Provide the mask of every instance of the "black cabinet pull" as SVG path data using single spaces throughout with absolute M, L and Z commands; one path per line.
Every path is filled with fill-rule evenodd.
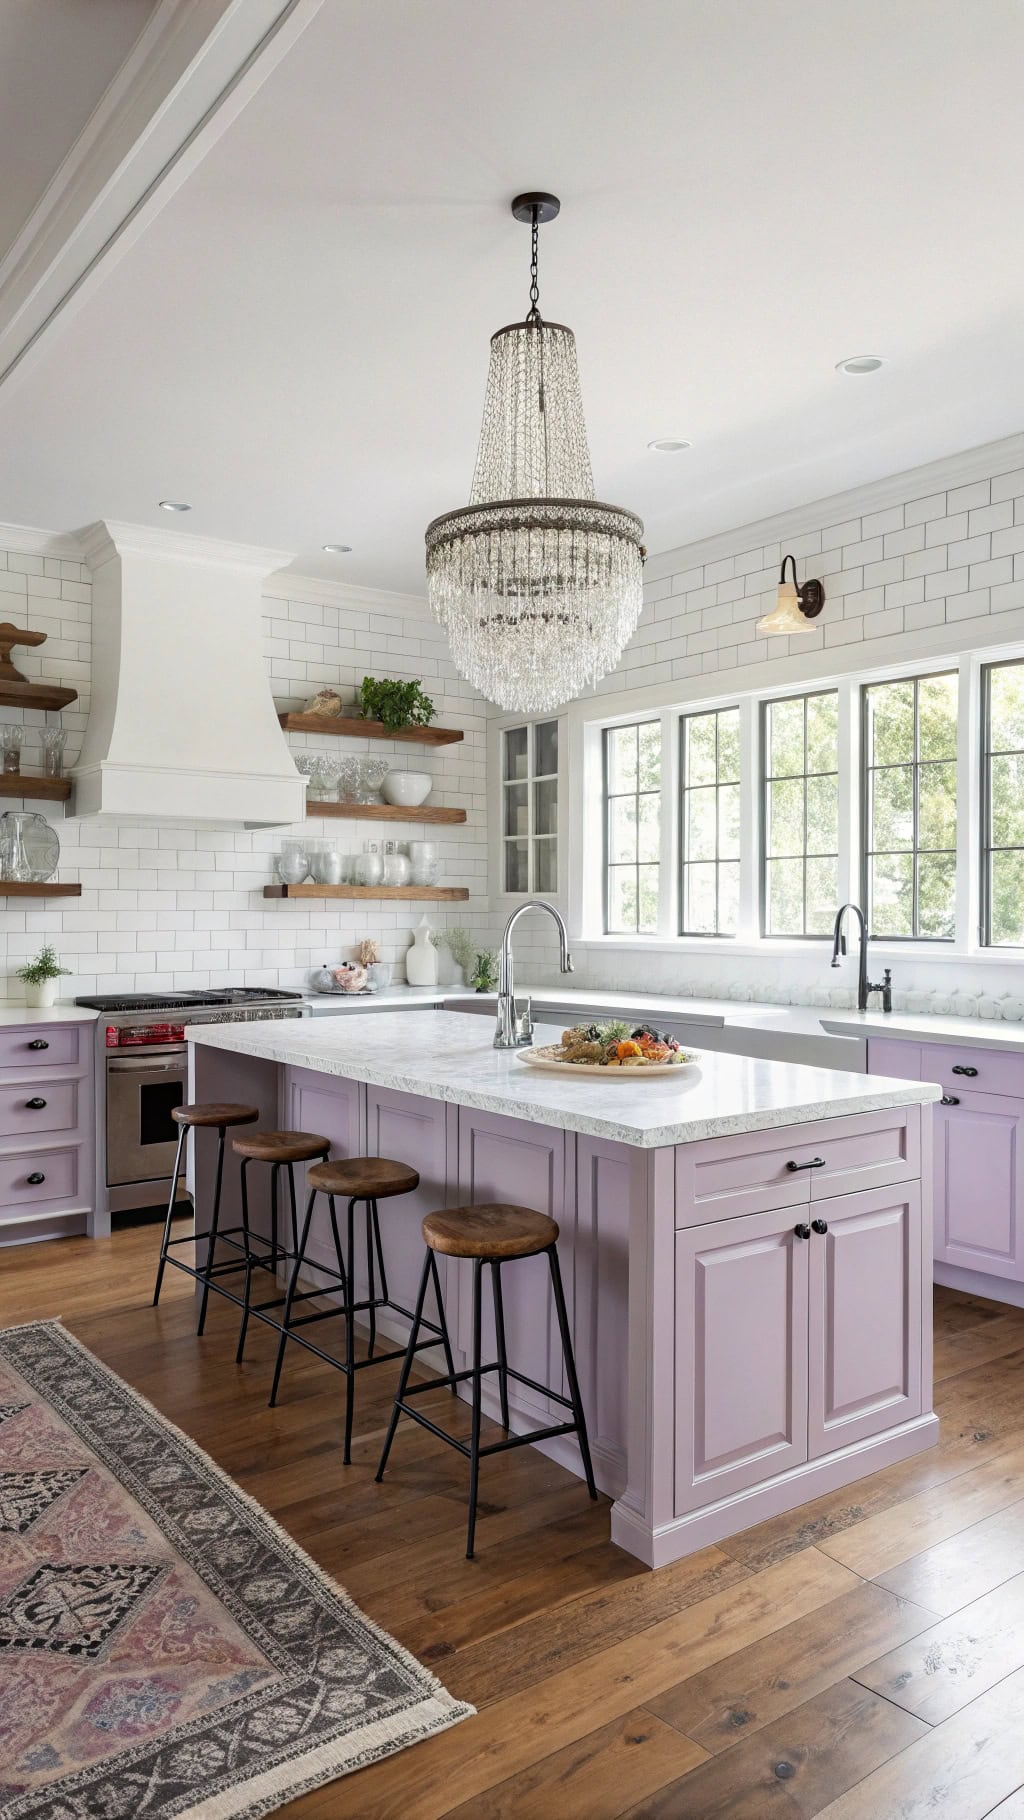
M 816 1218 L 811 1223 L 811 1228 L 813 1232 L 820 1235 L 825 1235 L 828 1231 L 828 1226 L 826 1221 L 820 1218 Z
M 796 1172 L 809 1169 L 814 1169 L 825 1166 L 825 1160 L 819 1157 L 816 1157 L 806 1162 L 798 1162 L 791 1160 L 787 1162 L 786 1167 L 788 1172 Z
M 967 1065 L 954 1065 L 951 1070 L 953 1075 L 973 1078 L 978 1075 L 978 1068 Z
M 810 1238 L 810 1227 L 806 1224 L 801 1224 L 795 1225 L 794 1232 L 796 1237 L 805 1240 Z
M 28 1175 L 27 1180 L 28 1184 L 33 1186 L 42 1184 L 45 1180 L 45 1175 L 39 1171 Z
M 37 1096 L 26 1102 L 27 1109 L 36 1110 L 45 1109 L 47 1103 L 45 1099 Z
M 940 1104 L 948 1106 L 960 1105 L 960 1101 L 958 1096 L 945 1094 L 941 1096 Z
M 38 1038 L 30 1041 L 28 1045 L 29 1049 L 36 1051 L 48 1049 L 49 1045 L 48 1041 L 44 1039 Z

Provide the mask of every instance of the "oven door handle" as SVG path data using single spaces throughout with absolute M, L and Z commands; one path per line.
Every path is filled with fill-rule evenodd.
M 185 1055 L 184 1052 L 178 1060 L 157 1061 L 143 1057 L 119 1059 L 108 1058 L 107 1068 L 109 1073 L 115 1074 L 166 1073 L 181 1073 L 185 1065 Z

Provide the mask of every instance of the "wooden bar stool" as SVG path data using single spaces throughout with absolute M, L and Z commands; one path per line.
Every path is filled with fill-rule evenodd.
M 343 1464 L 350 1464 L 354 1406 L 354 1374 L 360 1369 L 406 1356 L 404 1347 L 376 1353 L 376 1317 L 378 1309 L 391 1309 L 413 1322 L 413 1312 L 393 1300 L 389 1291 L 380 1229 L 378 1201 L 412 1192 L 420 1185 L 418 1171 L 400 1162 L 371 1156 L 316 1163 L 306 1174 L 310 1193 L 286 1296 L 270 1405 L 275 1406 L 288 1339 L 293 1339 L 346 1374 L 346 1404 Z M 337 1267 L 307 1259 L 306 1252 L 317 1193 L 326 1193 Z M 297 1284 L 303 1266 L 323 1274 L 341 1287 L 341 1304 L 292 1317 L 294 1303 L 324 1294 L 323 1288 L 298 1293 Z M 431 1335 L 418 1343 L 421 1349 L 441 1340 L 450 1376 L 454 1369 L 436 1263 L 432 1271 L 438 1310 L 437 1323 L 423 1317 L 426 1277 L 421 1288 L 416 1319 Z M 323 1350 L 297 1329 L 339 1315 L 345 1320 L 345 1357 L 342 1361 Z M 365 1204 L 365 1235 L 369 1297 L 355 1299 L 355 1208 L 360 1201 Z M 369 1340 L 366 1358 L 354 1358 L 355 1315 L 368 1314 Z M 335 1202 L 338 1195 L 348 1199 L 346 1244 L 343 1252 Z
M 201 1269 L 188 1265 L 171 1255 L 172 1247 L 210 1239 L 218 1228 L 226 1132 L 227 1128 L 255 1123 L 260 1115 L 254 1106 L 232 1103 L 185 1104 L 174 1108 L 171 1115 L 178 1127 L 178 1137 L 153 1299 L 153 1306 L 158 1305 L 165 1267 L 168 1262 L 205 1284 L 214 1263 L 212 1242 L 207 1254 L 206 1263 Z M 205 1233 L 194 1232 L 186 1237 L 172 1240 L 170 1234 L 176 1203 L 176 1192 L 188 1131 L 198 1128 L 216 1128 L 218 1132 L 218 1151 L 210 1229 Z M 199 1333 L 205 1316 L 207 1286 L 204 1291 Z M 238 1269 L 242 1261 L 230 1260 L 231 1267 Z
M 466 1559 L 473 1559 L 480 1458 L 528 1443 L 576 1432 L 590 1498 L 597 1498 L 583 1407 L 575 1366 L 556 1245 L 559 1230 L 555 1221 L 535 1210 L 511 1204 L 483 1204 L 430 1213 L 422 1226 L 427 1252 L 405 1358 L 376 1478 L 382 1480 L 400 1414 L 404 1413 L 469 1458 L 471 1472 Z M 568 1398 L 507 1365 L 500 1273 L 503 1263 L 546 1253 L 570 1394 Z M 432 1272 L 436 1283 L 436 1252 L 473 1261 L 473 1319 L 472 1364 L 467 1370 L 409 1385 L 427 1285 Z M 405 1400 L 413 1394 L 470 1379 L 472 1383 L 471 1439 L 469 1445 L 439 1427 Z M 509 1434 L 508 1378 L 530 1388 L 572 1411 L 572 1420 L 523 1433 Z M 497 1371 L 502 1425 L 508 1438 L 480 1447 L 481 1378 Z M 492 1364 L 481 1364 L 481 1286 L 484 1261 L 491 1265 L 497 1358 Z
M 299 1237 L 294 1164 L 326 1157 L 330 1148 L 330 1140 L 318 1134 L 287 1130 L 259 1130 L 233 1139 L 231 1148 L 240 1159 L 240 1192 L 244 1258 L 246 1271 L 243 1298 L 220 1290 L 243 1309 L 235 1361 L 242 1363 L 250 1315 L 254 1314 L 276 1328 L 279 1324 L 272 1316 L 272 1311 L 284 1305 L 285 1298 L 280 1295 L 265 1303 L 252 1303 L 253 1270 L 259 1269 L 269 1272 L 276 1279 L 278 1267 L 293 1260 L 297 1254 Z M 252 1162 L 270 1164 L 271 1231 L 269 1241 L 250 1231 L 247 1170 Z M 291 1246 L 281 1240 L 279 1228 L 279 1175 L 282 1168 L 287 1170 L 290 1207 Z

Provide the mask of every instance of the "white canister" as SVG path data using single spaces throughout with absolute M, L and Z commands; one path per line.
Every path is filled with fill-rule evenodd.
M 414 986 L 432 986 L 438 983 L 438 953 L 430 938 L 430 927 L 425 916 L 414 932 L 412 942 L 406 953 L 405 961 L 407 982 Z

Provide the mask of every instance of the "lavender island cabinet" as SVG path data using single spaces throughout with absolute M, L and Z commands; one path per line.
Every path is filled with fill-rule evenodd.
M 393 1291 L 411 1306 L 422 1261 L 421 1217 L 432 1208 L 484 1200 L 512 1200 L 537 1207 L 557 1219 L 577 1358 L 599 1485 L 612 1497 L 611 1538 L 654 1567 L 925 1448 L 938 1438 L 931 1402 L 930 1104 L 939 1090 L 926 1082 L 886 1080 L 716 1053 L 679 1077 L 566 1077 L 527 1067 L 513 1052 L 492 1050 L 490 1028 L 468 1014 L 422 1011 L 415 1019 L 357 1014 L 336 1021 L 204 1026 L 191 1030 L 191 1098 L 253 1101 L 266 1124 L 303 1128 L 331 1137 L 334 1154 L 382 1154 L 412 1163 L 422 1175 L 418 1193 L 382 1206 L 384 1242 Z M 542 1258 L 506 1272 L 505 1307 L 510 1363 L 557 1390 L 561 1385 L 560 1353 Z M 468 1279 L 459 1260 L 440 1260 L 453 1345 L 464 1352 L 468 1337 Z M 534 1392 L 515 1387 L 512 1426 L 537 1426 L 549 1411 Z M 579 1472 L 575 1443 L 562 1438 L 545 1448 Z M 211 1151 L 199 1148 L 200 1218 L 211 1175 Z M 236 1194 L 235 1170 L 227 1170 L 224 1194 Z

